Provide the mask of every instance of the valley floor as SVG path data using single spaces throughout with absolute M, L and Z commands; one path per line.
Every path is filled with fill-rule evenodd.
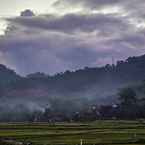
M 52 125 L 45 123 L 35 123 L 31 124 L 27 123 L 16 123 L 18 124 L 10 123 L 1 123 L 0 126 L 0 145 L 33 145 L 60 145 L 58 144 L 65 145 L 81 145 L 85 144 L 90 145 L 122 145 L 120 144 L 129 145 L 138 145 L 145 144 L 145 122 L 143 121 L 95 121 L 97 122 L 89 123 L 72 123 L 70 124 L 64 123 Z

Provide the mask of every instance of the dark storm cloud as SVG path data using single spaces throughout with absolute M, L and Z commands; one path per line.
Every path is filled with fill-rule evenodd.
M 70 32 L 81 32 L 79 31 L 87 32 L 91 32 L 97 30 L 97 31 L 102 30 L 106 31 L 108 28 L 108 30 L 114 28 L 112 29 L 117 28 L 122 29 L 127 28 L 129 24 L 122 18 L 118 18 L 118 16 L 117 15 L 113 15 L 95 14 L 87 14 L 83 15 L 79 14 L 67 14 L 63 16 L 56 16 L 48 15 L 50 16 L 32 17 L 33 18 L 25 17 L 18 17 L 14 19 L 7 19 L 7 20 L 16 25 L 20 25 L 28 28 L 35 29 L 42 29 L 51 31 Z

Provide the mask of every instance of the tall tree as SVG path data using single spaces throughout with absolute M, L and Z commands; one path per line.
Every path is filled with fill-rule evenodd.
M 136 92 L 131 88 L 126 88 L 122 89 L 119 93 L 119 97 L 120 95 L 119 99 L 120 103 L 121 118 L 124 117 L 122 118 L 129 119 L 136 118 L 137 114 L 137 112 L 138 112 L 136 108 L 137 108 L 137 103 Z
M 130 105 L 128 106 L 136 104 L 137 100 L 136 96 L 136 92 L 131 88 L 126 88 L 122 89 L 119 93 L 120 98 L 119 96 L 120 104 L 123 105 L 127 106 Z

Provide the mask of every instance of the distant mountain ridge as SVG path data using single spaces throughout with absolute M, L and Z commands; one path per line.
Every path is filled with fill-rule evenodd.
M 68 71 L 51 76 L 38 72 L 39 73 L 30 74 L 25 77 L 23 77 L 17 74 L 12 70 L 3 65 L 0 65 L 0 98 L 15 99 L 20 101 L 22 100 L 28 102 L 37 102 L 38 105 L 42 106 L 47 103 L 52 105 L 56 103 L 58 107 L 63 106 L 67 104 L 76 104 L 79 106 L 86 104 L 87 102 L 94 103 L 111 103 L 114 99 L 119 88 L 120 88 L 145 80 L 145 55 L 135 57 L 130 57 L 124 61 L 118 61 L 116 65 L 107 65 L 103 67 L 90 68 L 86 67 L 86 68 L 74 71 L 75 72 Z

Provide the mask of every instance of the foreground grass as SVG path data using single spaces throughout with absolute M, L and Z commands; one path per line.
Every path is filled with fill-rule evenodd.
M 145 144 L 145 124 L 144 122 L 136 121 L 96 121 L 96 122 L 84 124 L 75 123 L 73 124 L 64 124 L 66 123 L 60 124 L 50 125 L 46 123 L 41 124 L 41 123 L 30 124 L 24 123 L 11 124 L 6 123 L 0 124 L 0 138 L 1 140 L 5 139 L 9 139 L 23 142 L 27 143 L 30 142 L 35 145 L 55 145 L 59 144 L 68 145 L 79 145 L 81 139 L 83 140 L 83 144 L 94 145 L 96 144 L 101 145 L 105 145 L 103 144 L 110 145 L 116 145 L 123 144 L 130 145 L 130 144 L 134 145 L 138 145 Z M 0 145 L 4 145 L 4 143 L 0 143 Z

